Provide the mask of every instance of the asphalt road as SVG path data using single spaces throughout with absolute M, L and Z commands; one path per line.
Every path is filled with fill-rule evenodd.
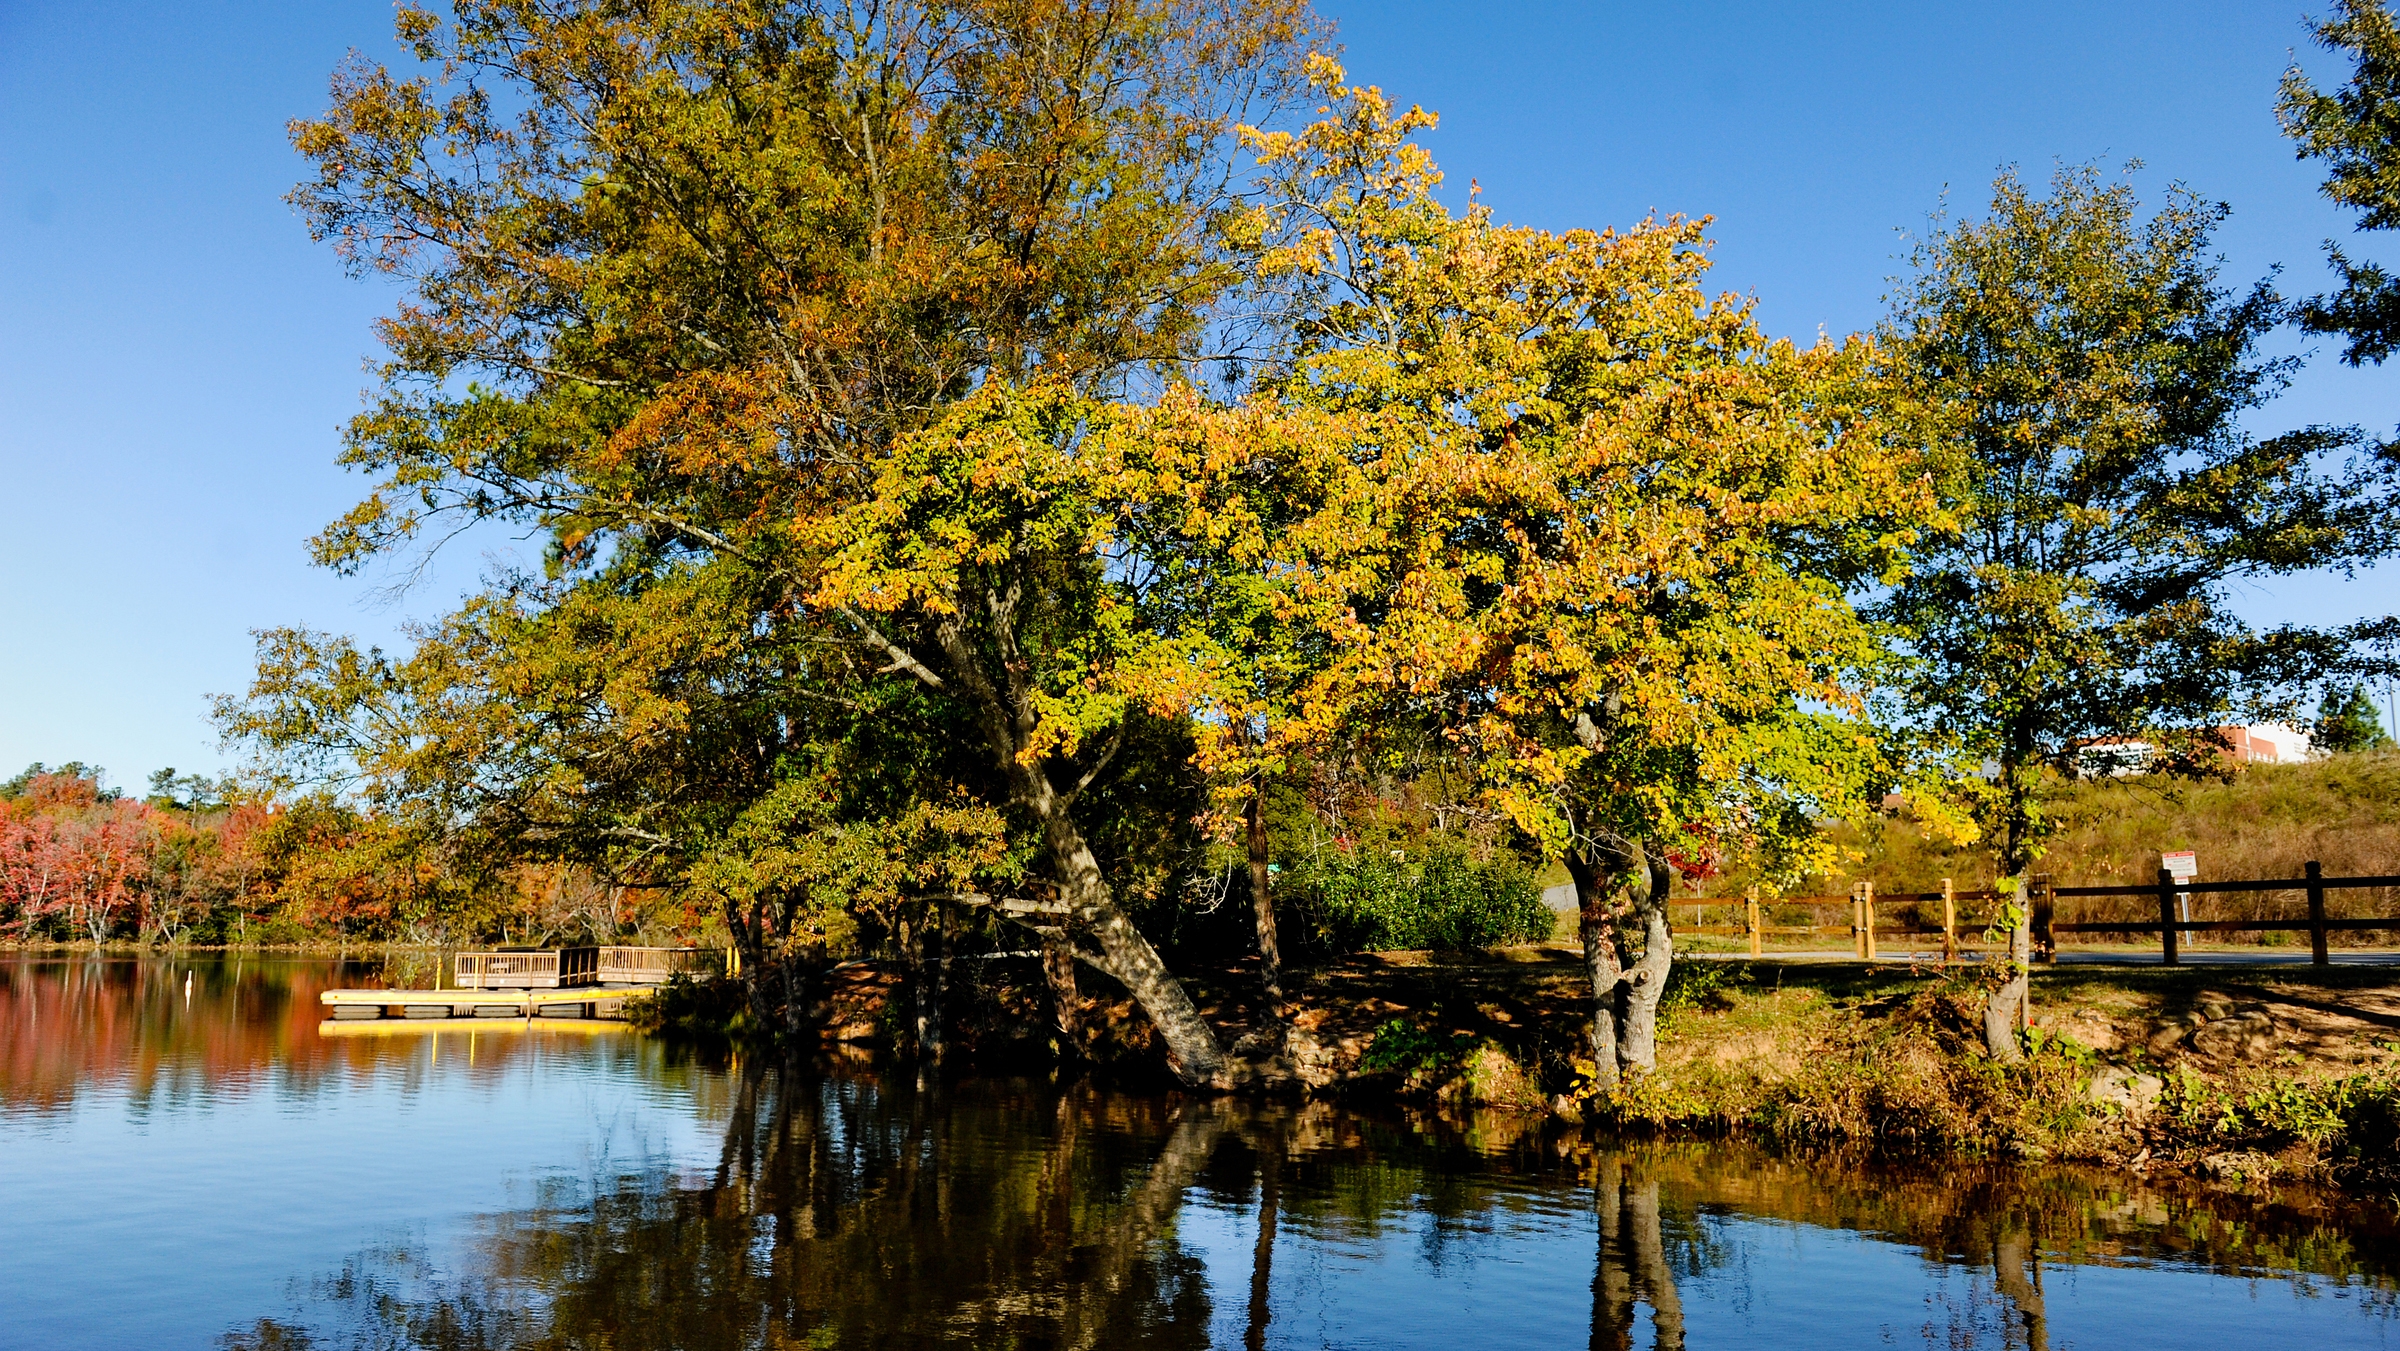
M 2182 951 L 2179 964 L 2189 966 L 2310 966 L 2307 950 Z M 2162 965 L 2159 951 L 2127 950 L 2111 951 L 2067 950 L 2058 953 L 2056 965 Z M 2400 966 L 2400 950 L 2335 950 L 2328 955 L 2332 964 L 2348 966 Z M 1786 951 L 1769 949 L 1761 959 L 1806 962 L 1856 962 L 1858 958 L 1852 951 Z M 1913 961 L 1939 961 L 1939 949 L 1907 951 L 1885 947 L 1878 953 L 1877 964 L 1906 965 Z M 1744 952 L 1676 953 L 1678 959 L 1749 960 Z M 1980 953 L 1962 950 L 1961 959 L 1979 959 Z

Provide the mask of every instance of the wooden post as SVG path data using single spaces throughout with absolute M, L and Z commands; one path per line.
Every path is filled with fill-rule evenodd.
M 1861 959 L 1865 958 L 1865 940 L 1861 921 L 1862 917 L 1862 884 L 1854 882 L 1850 896 L 1851 909 L 1850 926 L 1852 932 L 1854 956 Z
M 2324 966 L 2329 964 L 2324 891 L 2320 861 L 2310 860 L 2305 865 L 2309 926 L 2313 965 Z
M 1870 961 L 1878 959 L 1875 930 L 1875 920 L 1874 883 L 1870 880 L 1861 884 L 1863 956 Z
M 2052 875 L 2040 874 L 2032 877 L 2030 961 L 2048 963 L 2056 961 L 2053 931 L 2055 892 Z
M 1943 877 L 1941 887 L 1943 914 L 1944 958 L 1945 965 L 1955 961 L 1957 956 L 1955 894 L 1952 878 Z
M 1751 885 L 1746 892 L 1745 917 L 1749 954 L 1753 959 L 1762 956 L 1762 941 L 1763 937 L 1757 885 Z
M 2165 866 L 2157 870 L 2157 895 L 2161 925 L 2164 965 L 2179 965 L 2175 877 Z

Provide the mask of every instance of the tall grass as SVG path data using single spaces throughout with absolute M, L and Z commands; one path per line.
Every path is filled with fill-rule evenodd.
M 2090 782 L 2055 780 L 2042 804 L 2055 826 L 2037 868 L 2060 886 L 2141 886 L 2154 880 L 2161 851 L 2193 850 L 2204 881 L 2298 879 L 2311 859 L 2332 877 L 2400 874 L 2400 751 L 2374 751 L 2331 756 L 2307 763 L 2246 765 L 2225 781 L 2178 781 L 2148 775 Z M 1830 830 L 1846 861 L 1840 870 L 1807 878 L 1795 892 L 1844 893 L 1855 880 L 1873 880 L 1880 892 L 1934 891 L 1947 876 L 1962 890 L 1988 888 L 1998 869 L 1986 842 L 1954 847 L 1923 830 L 1904 808 L 1861 822 L 1843 823 Z M 2300 892 L 2195 897 L 2193 919 L 2297 917 Z M 2102 921 L 2154 919 L 2156 905 L 2145 897 L 2062 899 L 2059 918 Z M 2334 917 L 2400 914 L 2400 888 L 2330 891 L 2327 912 Z M 2360 934 L 2356 941 L 2385 941 L 2387 934 Z

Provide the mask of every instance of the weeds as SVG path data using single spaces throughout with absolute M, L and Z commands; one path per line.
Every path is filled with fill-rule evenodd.
M 1756 985 L 1755 971 L 1750 963 L 1680 962 L 1671 968 L 1667 983 L 1660 996 L 1658 1011 L 1662 1020 L 1699 1010 L 1722 1012 L 1734 1007 L 1733 991 Z
M 1377 1028 L 1360 1063 L 1368 1072 L 1409 1074 L 1436 1070 L 1462 1060 L 1474 1044 L 1474 1037 L 1464 1033 L 1444 1035 L 1396 1017 Z

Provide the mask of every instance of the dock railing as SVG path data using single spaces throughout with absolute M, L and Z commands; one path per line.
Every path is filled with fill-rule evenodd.
M 2030 879 L 2028 915 L 2035 961 L 2051 961 L 2060 934 L 2125 935 L 2158 933 L 2165 963 L 2180 962 L 2180 934 L 2307 932 L 2314 965 L 2330 964 L 2329 935 L 2336 932 L 2400 931 L 2400 915 L 2329 915 L 2329 893 L 2400 888 L 2400 875 L 2324 877 L 2319 862 L 2309 861 L 2302 878 L 2183 883 L 2161 868 L 2154 883 L 2137 886 L 2061 887 L 2038 873 Z M 1961 923 L 1977 934 L 1994 916 L 2003 894 L 1990 889 L 1960 890 L 1945 878 L 1938 892 L 1878 893 L 1873 882 L 1857 882 L 1848 895 L 1775 896 L 1751 887 L 1743 896 L 1671 902 L 1670 915 L 1690 907 L 1694 923 L 1675 926 L 1680 933 L 1743 935 L 1751 956 L 1762 956 L 1767 935 L 1846 935 L 1857 958 L 1876 959 L 1879 938 L 1941 937 L 1944 961 L 1957 959 Z M 2156 919 L 2058 921 L 2062 898 L 2154 898 Z M 2257 896 L 2249 915 L 2192 918 L 2193 897 Z M 2269 913 L 2276 892 L 2296 896 L 2305 910 L 2299 915 Z M 1847 923 L 1825 922 L 1836 907 L 1847 909 Z M 1709 923 L 1711 909 L 1722 913 L 1726 922 Z M 1904 913 L 1907 922 L 1889 922 Z
M 461 952 L 454 956 L 455 987 L 462 989 L 562 988 L 591 983 L 596 979 L 599 949 L 592 947 Z
M 679 973 L 697 976 L 717 974 L 723 970 L 722 955 L 715 949 L 602 946 L 597 949 L 597 980 L 603 984 L 659 984 Z

